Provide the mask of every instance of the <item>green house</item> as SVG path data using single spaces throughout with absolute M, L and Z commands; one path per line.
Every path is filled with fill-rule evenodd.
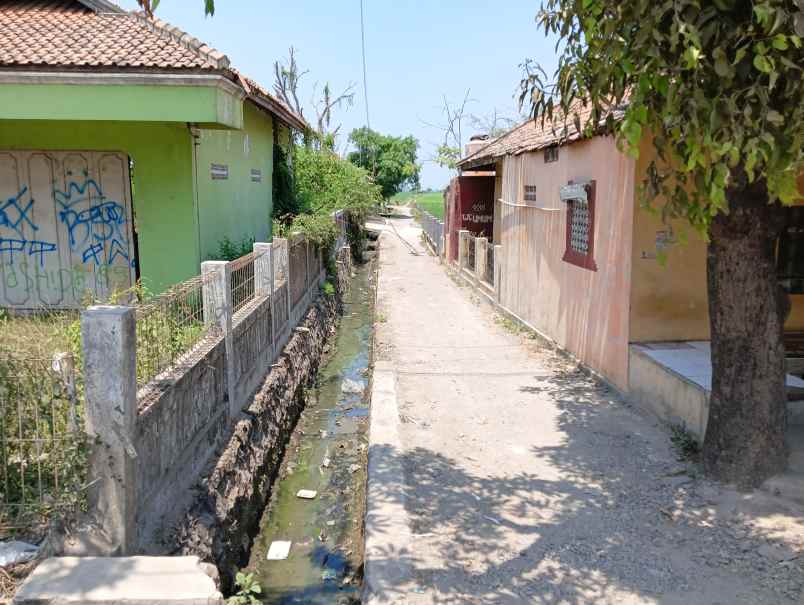
M 289 139 L 289 132 L 306 128 L 305 121 L 276 98 L 234 69 L 224 55 L 166 23 L 126 11 L 104 0 L 31 0 L 23 2 L 0 0 L 0 306 L 25 309 L 72 307 L 90 294 L 100 297 L 140 280 L 156 293 L 199 272 L 199 263 L 214 256 L 221 240 L 269 239 L 272 196 L 273 145 Z

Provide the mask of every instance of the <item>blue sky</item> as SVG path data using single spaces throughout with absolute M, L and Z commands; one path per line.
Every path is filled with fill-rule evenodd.
M 539 59 L 551 71 L 555 64 L 553 45 L 537 28 L 534 19 L 540 3 L 535 0 L 364 0 L 369 102 L 372 128 L 384 133 L 415 136 L 419 140 L 423 187 L 443 188 L 450 174 L 429 161 L 442 135 L 424 123 L 442 123 L 442 95 L 457 103 L 470 88 L 469 112 L 481 115 L 497 110 L 514 118 L 517 112 L 514 96 L 521 75 L 520 65 L 526 57 Z M 363 101 L 359 0 L 217 0 L 217 12 L 213 18 L 204 18 L 202 0 L 162 0 L 156 15 L 228 54 L 234 66 L 270 89 L 273 84 L 273 61 L 286 56 L 289 45 L 296 47 L 299 64 L 310 72 L 303 81 L 303 104 L 309 106 L 314 84 L 328 81 L 338 90 L 353 82 L 358 86 L 354 107 L 339 111 L 334 119 L 342 124 L 340 143 L 345 144 L 348 131 L 365 123 L 365 107 Z M 136 0 L 124 0 L 120 3 L 128 9 L 136 8 Z M 464 143 L 473 132 L 468 122 L 464 127 Z M 309 120 L 316 117 L 312 108 L 305 113 Z

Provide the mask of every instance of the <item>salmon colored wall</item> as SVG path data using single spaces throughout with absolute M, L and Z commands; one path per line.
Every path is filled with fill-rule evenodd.
M 710 336 L 709 327 L 706 263 L 707 248 L 704 239 L 682 221 L 672 221 L 671 225 L 676 237 L 686 229 L 687 243 L 673 243 L 665 249 L 666 262 L 663 266 L 657 259 L 657 233 L 669 230 L 659 216 L 641 207 L 637 194 L 634 201 L 634 230 L 632 258 L 630 337 L 632 342 L 695 340 L 708 340 Z M 640 184 L 655 153 L 649 139 L 642 142 L 635 174 L 635 190 Z M 791 296 L 792 311 L 785 327 L 789 330 L 804 330 L 804 295 Z M 799 181 L 804 192 L 804 176 Z M 653 205 L 661 209 L 661 199 Z
M 587 365 L 599 372 L 619 388 L 626 390 L 628 377 L 628 315 L 632 237 L 634 162 L 617 151 L 613 138 L 599 137 L 561 148 L 558 162 L 545 163 L 543 153 L 525 154 L 527 184 L 536 185 L 539 197 L 538 208 L 501 204 L 500 239 L 504 274 L 501 283 L 501 304 L 574 354 Z M 572 180 L 578 181 L 593 178 L 596 182 L 596 193 L 594 258 L 598 271 L 584 269 L 562 260 L 565 251 L 567 207 L 558 201 L 560 187 Z M 518 200 L 518 192 L 502 192 L 505 201 Z
M 494 210 L 493 237 L 493 244 L 500 244 L 500 228 L 501 216 L 500 199 L 502 196 L 502 162 L 496 162 L 495 170 Z

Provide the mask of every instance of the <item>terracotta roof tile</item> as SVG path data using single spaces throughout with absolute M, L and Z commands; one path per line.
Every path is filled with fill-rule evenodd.
M 203 46 L 200 42 L 181 32 L 170 32 L 161 27 L 161 22 L 149 23 L 145 18 L 133 13 L 96 12 L 74 0 L 30 0 L 26 2 L 0 0 L 0 66 L 117 67 L 132 67 L 170 69 L 219 69 L 222 55 L 207 47 L 203 53 L 194 48 Z M 218 60 L 210 56 L 213 52 L 218 56 Z
M 231 67 L 225 55 L 176 27 L 157 19 L 148 19 L 141 14 L 127 12 L 106 0 L 0 0 L 0 67 L 79 68 L 108 68 L 165 71 L 185 70 L 218 72 L 241 85 L 251 101 L 271 112 L 290 126 L 302 130 L 308 127 L 304 119 L 254 81 L 243 77 Z
M 559 111 L 555 112 L 552 122 L 530 119 L 497 138 L 470 155 L 461 159 L 458 164 L 461 168 L 467 168 L 493 162 L 502 157 L 509 155 L 517 155 L 527 152 L 535 151 L 556 145 L 562 145 L 580 140 L 584 136 L 575 128 L 573 116 L 577 112 L 581 120 L 581 124 L 585 125 L 591 114 L 591 106 L 584 107 L 580 101 L 576 101 L 573 107 L 575 111 L 570 112 L 568 119 L 564 120 L 564 115 Z M 621 118 L 623 112 L 616 109 L 613 113 L 615 119 Z

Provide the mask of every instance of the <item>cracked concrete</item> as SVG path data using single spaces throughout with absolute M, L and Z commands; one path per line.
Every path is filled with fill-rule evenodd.
M 382 234 L 377 314 L 375 399 L 372 403 L 366 562 L 366 602 L 418 604 L 542 603 L 559 604 L 801 604 L 804 581 L 804 509 L 764 492 L 739 493 L 701 479 L 694 464 L 680 463 L 664 428 L 653 418 L 625 404 L 618 395 L 524 333 L 516 333 L 486 305 L 474 300 L 471 291 L 452 282 L 437 259 L 424 253 L 416 224 L 400 217 Z M 421 254 L 411 254 L 409 243 Z

